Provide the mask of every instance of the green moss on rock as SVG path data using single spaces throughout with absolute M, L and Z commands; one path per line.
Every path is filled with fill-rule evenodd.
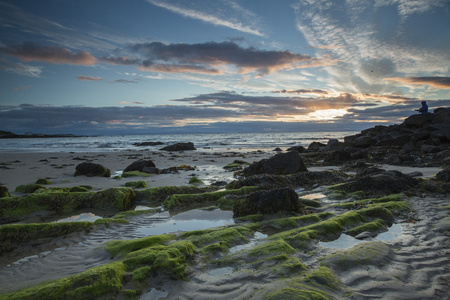
M 8 191 L 8 188 L 4 186 L 0 186 L 0 198 L 9 197 L 10 197 L 10 195 Z
M 42 185 L 48 185 L 53 183 L 47 179 L 38 179 L 35 183 L 35 184 Z
M 355 227 L 345 232 L 349 235 L 354 236 L 355 236 L 361 233 L 368 231 L 368 232 L 377 233 L 385 231 L 388 229 L 386 224 L 384 220 L 382 219 L 375 219 L 374 221 L 365 223 L 361 225 Z
M 138 171 L 126 171 L 128 172 L 123 172 L 122 176 L 123 178 L 134 177 L 149 177 L 154 176 L 151 174 Z
M 148 186 L 145 181 L 132 181 L 130 182 L 126 182 L 125 185 L 127 187 L 140 188 L 144 188 L 148 187 Z
M 204 182 L 198 178 L 194 176 L 195 177 L 191 177 L 189 181 L 189 185 L 190 184 L 197 186 L 204 185 Z
M 157 245 L 161 245 L 175 238 L 175 234 L 166 234 L 162 235 L 152 236 L 131 240 L 121 240 L 108 242 L 105 250 L 110 253 L 111 257 L 114 257 L 118 255 L 125 255 L 137 250 Z
M 16 187 L 15 192 L 28 193 L 32 193 L 36 191 L 36 190 L 43 189 L 47 189 L 41 185 L 37 184 L 27 184 L 25 185 L 20 185 Z

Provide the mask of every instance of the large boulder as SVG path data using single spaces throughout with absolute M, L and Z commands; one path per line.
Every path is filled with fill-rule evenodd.
M 298 200 L 298 196 L 294 190 L 289 188 L 258 191 L 247 196 L 242 197 L 236 200 L 233 209 L 233 217 L 241 217 L 254 214 L 273 214 L 282 211 L 287 212 L 304 213 L 303 206 Z
M 450 168 L 447 168 L 441 171 L 436 174 L 436 178 L 437 180 L 450 183 Z
M 188 142 L 186 143 L 178 143 L 171 145 L 169 145 L 165 147 L 160 149 L 160 150 L 169 151 L 181 151 L 192 150 L 196 150 L 193 143 L 192 142 Z
M 155 164 L 150 160 L 141 160 L 143 159 L 135 161 L 124 170 L 124 172 L 135 171 L 145 172 L 143 171 L 147 169 L 145 168 L 151 168 L 149 169 L 155 168 Z
M 248 167 L 243 170 L 243 176 L 249 176 L 266 173 L 267 174 L 284 175 L 291 174 L 299 172 L 304 172 L 308 171 L 301 158 L 299 152 L 295 151 L 291 151 L 286 153 L 280 153 L 268 159 L 264 159 L 258 162 L 253 163 Z
M 363 191 L 365 195 L 371 197 L 380 196 L 384 196 L 396 193 L 408 193 L 415 189 L 420 184 L 418 180 L 402 173 L 398 171 L 387 171 L 381 173 L 364 176 L 359 176 L 354 180 L 339 186 L 339 189 L 349 192 Z
M 432 122 L 433 118 L 434 115 L 430 113 L 425 113 L 427 114 L 419 114 L 413 115 L 405 119 L 405 121 L 403 123 L 406 127 L 419 128 L 429 124 Z
M 112 176 L 110 170 L 102 165 L 94 163 L 88 162 L 84 162 L 76 166 L 76 170 L 74 176 L 78 176 L 82 175 L 90 177 L 98 176 L 99 177 L 108 177 Z

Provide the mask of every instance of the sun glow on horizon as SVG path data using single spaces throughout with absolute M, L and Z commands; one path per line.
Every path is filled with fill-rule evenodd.
M 348 111 L 344 109 L 327 109 L 325 110 L 318 110 L 309 114 L 308 113 L 309 118 L 316 120 L 330 120 L 335 118 L 344 116 L 344 115 L 348 114 Z

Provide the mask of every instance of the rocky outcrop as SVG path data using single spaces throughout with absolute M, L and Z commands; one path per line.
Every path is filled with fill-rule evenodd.
M 288 212 L 303 213 L 303 205 L 298 200 L 298 196 L 294 190 L 289 188 L 280 188 L 282 189 L 277 189 L 262 191 L 258 191 L 246 196 L 237 199 L 233 207 L 233 217 L 241 217 L 256 214 L 273 214 L 281 211 Z
M 248 167 L 243 170 L 243 176 L 250 176 L 260 174 L 269 174 L 282 175 L 291 174 L 299 172 L 306 172 L 307 169 L 302 160 L 298 151 L 291 151 L 286 153 L 280 153 L 268 159 L 264 159 L 258 162 L 253 163 Z
M 134 146 L 155 146 L 162 145 L 165 143 L 161 142 L 141 142 L 139 143 L 133 143 Z
M 193 143 L 192 142 L 188 142 L 186 143 L 178 143 L 164 147 L 159 150 L 170 151 L 181 151 L 196 150 Z
M 110 170 L 102 165 L 94 163 L 86 162 L 84 162 L 76 166 L 76 170 L 74 176 L 78 176 L 82 175 L 90 177 L 98 176 L 99 177 L 108 177 L 112 176 Z
M 124 172 L 137 171 L 143 172 L 146 173 L 158 173 L 158 172 L 153 161 L 149 160 L 138 160 L 136 161 L 135 161 L 124 170 Z

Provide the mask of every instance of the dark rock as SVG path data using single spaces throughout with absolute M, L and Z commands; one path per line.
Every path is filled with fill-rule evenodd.
M 292 151 L 285 153 L 280 153 L 268 159 L 264 159 L 258 162 L 253 163 L 248 167 L 243 170 L 243 175 L 248 176 L 267 173 L 268 174 L 284 175 L 289 174 L 300 172 L 306 172 L 307 170 L 302 160 L 302 159 L 297 151 Z
M 313 142 L 308 146 L 307 151 L 310 152 L 316 152 L 322 150 L 326 148 L 326 145 L 322 143 L 318 142 Z
M 372 146 L 376 144 L 376 142 L 373 138 L 365 136 L 362 136 L 357 138 L 353 141 L 353 145 L 354 147 L 365 148 Z
M 87 162 L 84 162 L 76 166 L 76 170 L 74 176 L 78 176 L 82 175 L 90 177 L 96 176 L 103 177 L 110 177 L 111 173 L 109 169 L 99 164 Z
M 397 154 L 393 154 L 386 157 L 386 162 L 387 164 L 396 165 L 402 165 L 404 161 L 403 157 Z
M 419 128 L 431 123 L 433 119 L 433 114 L 428 113 L 426 114 L 419 114 L 413 115 L 405 119 L 405 120 L 403 124 L 408 127 L 417 128 Z
M 412 191 L 418 184 L 418 180 L 411 177 L 400 172 L 396 171 L 387 171 L 379 174 L 358 177 L 354 180 L 343 184 L 339 188 L 347 192 L 363 191 L 366 196 L 383 196 L 403 192 L 407 193 Z
M 125 168 L 124 172 L 136 171 L 145 172 L 144 169 L 145 168 L 155 168 L 155 164 L 150 160 L 141 160 L 143 159 L 135 161 L 126 168 Z
M 153 146 L 162 145 L 165 143 L 161 142 L 142 142 L 140 143 L 133 143 L 134 146 Z
M 196 150 L 193 143 L 192 142 L 188 142 L 186 143 L 178 143 L 164 147 L 159 150 L 170 151 L 181 151 Z
M 241 217 L 254 214 L 273 214 L 281 211 L 288 212 L 303 213 L 303 205 L 298 201 L 298 196 L 294 190 L 289 188 L 280 188 L 282 189 L 277 189 L 262 191 L 258 191 L 247 196 L 237 199 L 233 207 L 233 217 Z
M 436 178 L 437 180 L 445 182 L 449 182 L 450 184 L 450 168 L 447 168 L 441 171 L 436 174 Z
M 329 153 L 324 160 L 324 164 L 329 165 L 337 165 L 352 160 L 352 156 L 350 152 L 345 149 L 340 149 L 342 150 L 336 150 Z
M 422 173 L 418 171 L 416 171 L 406 174 L 411 177 L 418 177 L 423 176 L 423 173 Z
M 300 153 L 306 152 L 305 151 L 306 149 L 302 146 L 294 146 L 287 149 L 288 153 L 290 151 L 296 151 Z
M 276 148 L 272 151 L 281 152 L 282 152 L 282 148 L 281 150 L 279 147 Z
M 161 170 L 155 167 L 144 167 L 142 170 L 142 172 L 150 174 L 160 174 Z
M 0 198 L 5 197 L 10 197 L 10 195 L 8 191 L 8 188 L 5 186 L 0 186 Z

